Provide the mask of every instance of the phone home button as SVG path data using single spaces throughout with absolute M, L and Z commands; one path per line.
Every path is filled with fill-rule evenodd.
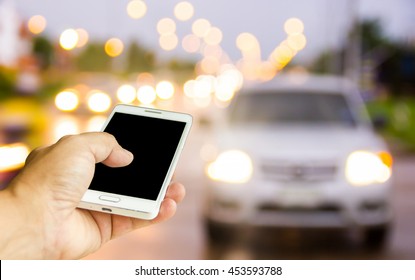
M 112 202 L 116 203 L 120 201 L 120 198 L 111 196 L 102 195 L 98 197 L 100 198 L 98 199 L 105 201 Z

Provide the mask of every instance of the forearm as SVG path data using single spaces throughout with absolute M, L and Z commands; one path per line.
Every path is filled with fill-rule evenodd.
M 35 227 L 36 222 L 32 220 L 31 214 L 26 212 L 24 208 L 17 203 L 17 198 L 9 188 L 4 190 L 0 191 L 0 227 L 1 231 L 0 238 L 0 259 L 38 259 L 42 258 L 42 249 L 43 245 L 40 238 L 37 238 L 42 234 L 41 229 Z M 30 199 L 28 199 L 26 203 L 30 203 Z

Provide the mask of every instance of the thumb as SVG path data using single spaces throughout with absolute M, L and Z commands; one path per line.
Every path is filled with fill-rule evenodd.
M 134 157 L 132 153 L 118 145 L 114 147 L 111 153 L 106 159 L 102 161 L 102 163 L 110 167 L 122 167 L 128 165 L 132 162 Z
M 114 136 L 105 132 L 95 132 L 91 133 L 87 133 L 81 134 L 94 157 L 96 163 L 101 162 L 106 165 L 110 167 L 120 167 L 125 166 L 131 163 L 133 159 L 133 154 L 119 145 Z

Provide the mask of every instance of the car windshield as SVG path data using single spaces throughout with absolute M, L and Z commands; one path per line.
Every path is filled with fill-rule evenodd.
M 330 124 L 350 126 L 355 126 L 356 122 L 346 100 L 343 95 L 337 94 L 311 93 L 305 93 L 289 92 L 276 94 L 265 92 L 266 93 L 243 94 L 239 95 L 234 102 L 230 118 L 231 124 L 263 124 L 267 125 L 300 123 L 329 125 Z

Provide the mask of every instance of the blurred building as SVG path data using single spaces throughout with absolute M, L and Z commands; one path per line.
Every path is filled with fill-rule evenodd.
M 0 65 L 8 67 L 16 67 L 19 61 L 19 58 L 26 55 L 30 53 L 30 43 L 24 35 L 24 22 L 20 17 L 18 13 L 13 0 L 4 0 L 0 2 Z

